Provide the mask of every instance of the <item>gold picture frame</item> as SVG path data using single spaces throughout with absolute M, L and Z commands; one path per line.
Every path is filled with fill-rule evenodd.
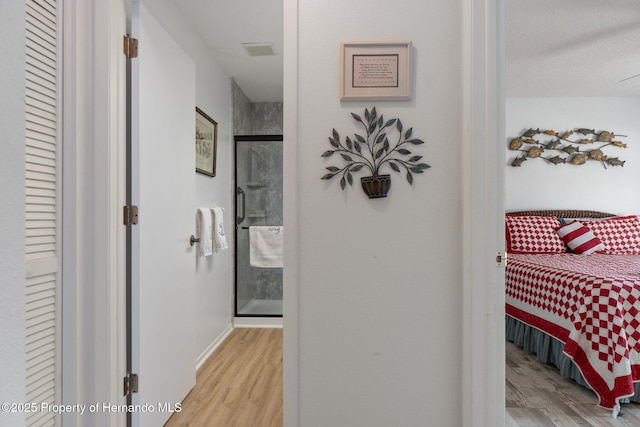
M 196 160 L 196 172 L 210 176 L 215 178 L 216 172 L 217 142 L 217 122 L 210 117 L 196 106 L 195 150 Z
M 360 101 L 411 100 L 411 76 L 410 72 L 411 64 L 411 41 L 403 41 L 376 41 L 354 42 L 342 42 L 340 49 L 340 91 L 339 96 L 341 101 Z

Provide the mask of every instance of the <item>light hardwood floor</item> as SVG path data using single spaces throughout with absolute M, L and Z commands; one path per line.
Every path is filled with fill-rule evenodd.
M 164 427 L 283 427 L 282 350 L 282 329 L 260 328 L 262 329 L 238 328 L 233 331 L 197 372 L 196 385 L 182 403 L 182 412 L 174 413 Z
M 540 363 L 533 354 L 525 351 L 510 342 L 506 342 L 506 427 L 553 426 L 567 427 L 578 426 L 599 426 L 636 427 L 640 426 L 640 403 L 622 404 L 621 416 L 613 420 L 610 410 L 598 407 L 595 393 L 569 379 L 561 377 L 554 366 Z
M 282 427 L 282 329 L 242 329 L 234 330 L 201 368 L 198 372 L 196 385 L 183 402 L 181 411 L 170 418 L 164 427 Z M 568 379 L 561 377 L 554 366 L 543 364 L 531 353 L 525 351 L 507 341 L 506 346 L 506 404 L 505 427 L 556 426 L 560 427 L 589 426 L 640 427 L 640 403 L 622 404 L 622 415 L 613 420 L 610 411 L 599 407 L 594 393 Z

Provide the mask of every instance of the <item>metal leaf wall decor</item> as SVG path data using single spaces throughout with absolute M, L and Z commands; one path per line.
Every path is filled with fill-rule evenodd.
M 369 198 L 377 198 L 386 197 L 391 183 L 390 174 L 380 174 L 381 168 L 386 165 L 396 173 L 404 173 L 405 177 L 409 184 L 413 184 L 414 174 L 422 174 L 431 166 L 421 161 L 423 156 L 417 155 L 412 151 L 414 147 L 425 143 L 421 139 L 413 137 L 413 127 L 406 129 L 399 118 L 395 118 L 387 120 L 373 108 L 364 110 L 364 117 L 351 112 L 351 116 L 362 131 L 354 134 L 352 139 L 348 135 L 342 140 L 340 135 L 334 128 L 329 139 L 331 149 L 323 153 L 321 157 L 338 159 L 339 165 L 325 167 L 329 171 L 320 179 L 329 180 L 335 177 L 339 177 L 340 186 L 343 191 L 348 184 L 353 186 L 353 173 L 363 170 L 368 170 L 370 176 L 361 177 L 362 188 Z
M 530 159 L 541 159 L 553 165 L 563 164 L 582 165 L 590 161 L 598 161 L 606 170 L 608 166 L 624 166 L 625 161 L 605 154 L 603 149 L 616 148 L 622 149 L 627 148 L 626 144 L 616 139 L 627 135 L 618 135 L 613 132 L 607 131 L 597 132 L 593 129 L 580 128 L 563 132 L 557 132 L 553 130 L 543 130 L 531 128 L 519 136 L 509 140 L 509 149 L 513 151 L 519 151 L 523 153 L 511 161 L 511 166 L 519 167 L 526 161 Z

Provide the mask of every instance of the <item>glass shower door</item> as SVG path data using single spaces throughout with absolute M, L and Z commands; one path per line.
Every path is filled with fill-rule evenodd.
M 283 281 L 283 267 L 253 267 L 250 262 L 250 227 L 263 226 L 274 227 L 283 227 L 283 207 L 282 203 L 283 183 L 283 161 L 282 136 L 235 136 L 236 202 L 236 259 L 235 312 L 236 317 L 282 317 Z

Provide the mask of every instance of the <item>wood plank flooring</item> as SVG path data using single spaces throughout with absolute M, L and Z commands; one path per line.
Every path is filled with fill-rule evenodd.
M 248 329 L 240 328 L 233 331 L 197 373 L 197 384 L 182 404 L 182 412 L 173 414 L 164 427 L 283 427 L 282 374 L 282 329 Z M 542 364 L 532 354 L 521 349 L 512 343 L 506 342 L 506 400 L 505 427 L 557 426 L 562 427 L 602 427 L 640 427 L 640 403 L 622 404 L 622 415 L 613 420 L 610 411 L 597 406 L 595 394 L 571 380 L 561 377 L 554 366 Z
M 182 411 L 173 414 L 164 427 L 283 427 L 282 348 L 282 329 L 268 328 L 253 329 L 249 328 L 236 328 L 197 372 L 196 385 L 182 403 Z
M 554 366 L 540 363 L 533 354 L 525 351 L 510 342 L 506 342 L 506 404 L 505 427 L 553 426 L 565 427 L 580 426 L 612 426 L 623 427 L 640 426 L 640 403 L 623 404 L 621 411 L 622 415 L 615 419 L 611 415 L 611 411 L 598 407 L 595 393 L 569 379 L 561 377 Z

